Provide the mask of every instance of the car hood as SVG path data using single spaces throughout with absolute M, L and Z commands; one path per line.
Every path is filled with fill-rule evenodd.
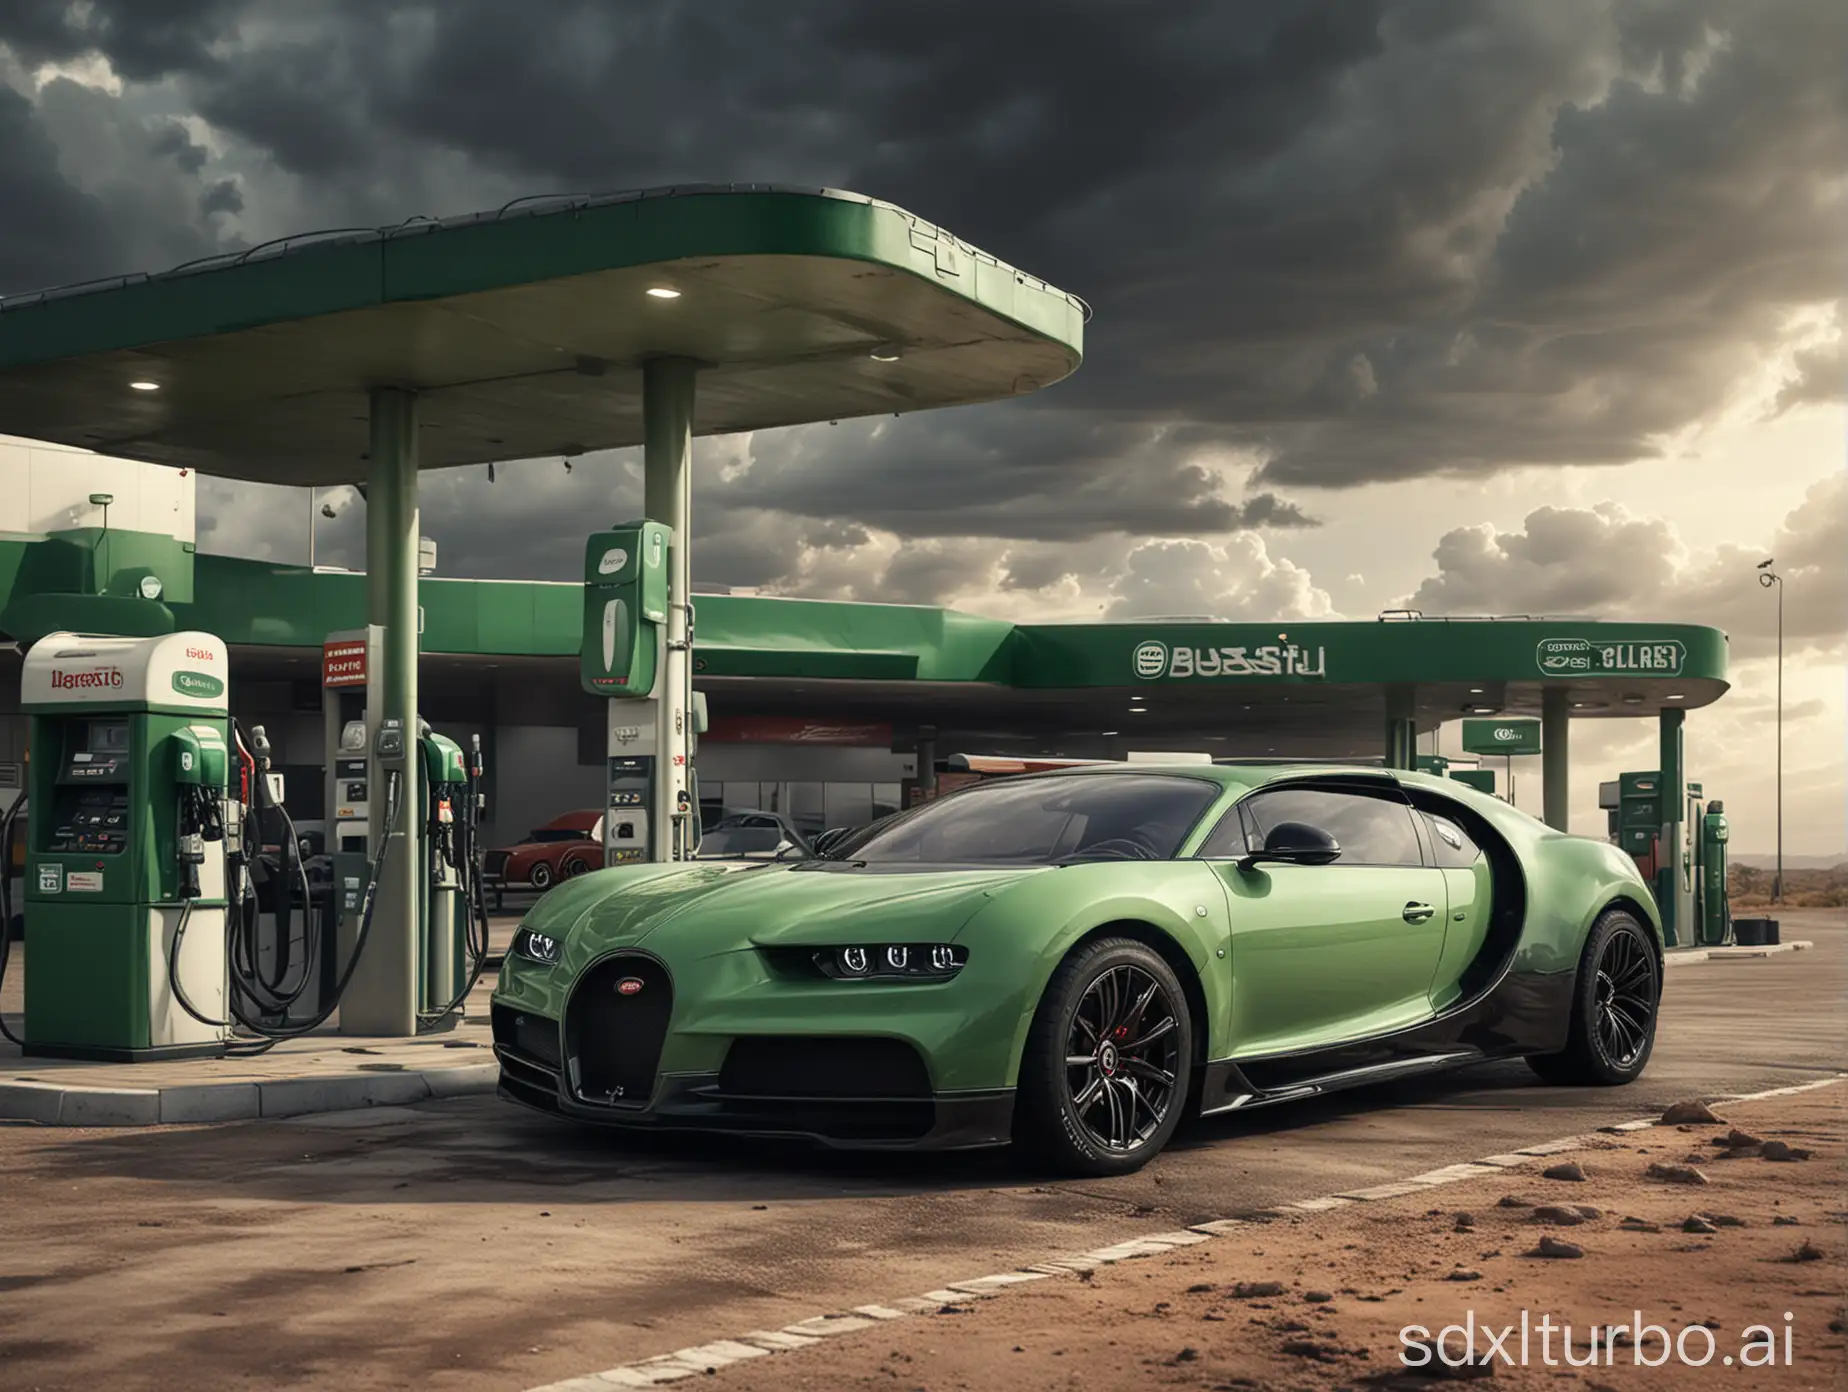
M 858 942 L 926 942 L 951 940 L 990 896 L 1021 879 L 1046 872 L 1044 868 L 934 868 L 900 871 L 720 861 L 616 868 L 584 876 L 549 894 L 527 917 L 526 924 L 537 931 L 570 940 L 573 958 L 643 943 L 667 956 L 701 956 L 753 947 L 825 945 Z

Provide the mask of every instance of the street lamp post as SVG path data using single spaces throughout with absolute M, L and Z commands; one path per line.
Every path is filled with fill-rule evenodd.
M 1782 615 L 1783 583 L 1781 577 L 1771 569 L 1772 558 L 1759 564 L 1759 583 L 1766 588 L 1775 588 L 1777 593 L 1776 761 L 1776 859 L 1771 897 L 1772 904 L 1781 903 L 1782 873 L 1782 728 L 1783 626 Z

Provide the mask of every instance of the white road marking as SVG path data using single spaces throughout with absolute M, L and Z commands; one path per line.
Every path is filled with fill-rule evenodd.
M 1287 1217 L 1300 1222 L 1306 1215 L 1355 1203 L 1382 1201 L 1527 1165 L 1568 1151 L 1597 1148 L 1596 1136 L 1579 1134 L 1474 1161 L 1455 1164 L 1400 1181 L 1299 1201 L 1249 1217 L 1214 1220 L 1121 1242 L 1080 1255 L 1052 1258 L 1040 1263 L 950 1285 L 921 1295 L 814 1317 L 772 1331 L 758 1331 L 712 1342 L 536 1388 L 530 1392 L 603 1392 L 612 1387 L 645 1387 L 702 1374 L 708 1369 L 763 1355 L 813 1346 L 826 1338 L 875 1326 L 881 1322 L 930 1314 L 945 1306 L 994 1297 L 1012 1286 L 1166 1252 L 1250 1228 L 1269 1218 Z M 1798 1094 L 1842 1083 L 1847 1073 L 1807 1083 L 1712 1099 L 1717 1103 L 1755 1101 Z M 1607 1129 L 1633 1131 L 1656 1125 L 1656 1117 L 1628 1121 Z

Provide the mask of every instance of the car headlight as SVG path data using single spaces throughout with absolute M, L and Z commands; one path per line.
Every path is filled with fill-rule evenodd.
M 512 945 L 512 952 L 516 955 L 544 965 L 556 965 L 561 958 L 563 939 L 539 933 L 533 930 L 522 928 L 516 933 Z
M 925 982 L 946 980 L 956 975 L 967 961 L 967 949 L 949 944 L 888 944 L 854 945 L 818 950 L 813 953 L 814 964 L 827 977 L 842 980 L 868 980 Z

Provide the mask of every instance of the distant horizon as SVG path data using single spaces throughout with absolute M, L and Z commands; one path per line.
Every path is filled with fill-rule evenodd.
M 1822 855 L 1786 853 L 1783 859 L 1784 869 L 1829 869 L 1848 862 L 1848 848 L 1840 852 Z M 1734 865 L 1741 865 L 1762 869 L 1773 869 L 1776 865 L 1776 852 L 1732 852 L 1729 856 L 1729 862 Z

